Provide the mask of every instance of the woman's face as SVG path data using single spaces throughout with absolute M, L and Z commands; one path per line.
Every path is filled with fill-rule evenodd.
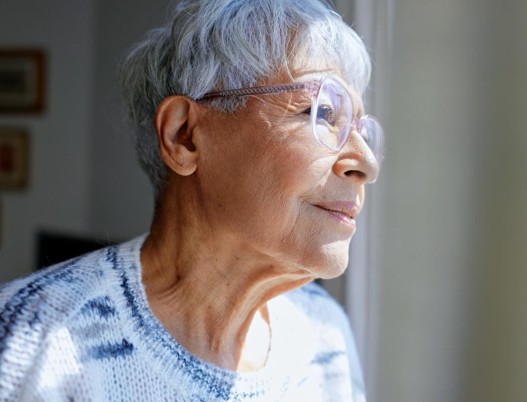
M 278 264 L 284 264 L 296 271 L 300 270 L 314 277 L 330 278 L 341 274 L 347 266 L 349 244 L 356 227 L 355 220 L 364 203 L 365 184 L 376 177 L 378 168 L 372 153 L 355 132 L 351 133 L 343 149 L 337 153 L 327 150 L 316 141 L 311 132 L 309 109 L 311 105 L 310 95 L 306 92 L 249 97 L 246 107 L 232 114 L 224 113 L 211 109 L 205 113 L 202 129 L 205 133 L 196 176 L 198 180 L 203 211 L 214 232 L 239 243 L 244 250 L 267 256 Z M 323 69 L 295 74 L 294 81 L 310 81 L 328 75 L 342 83 L 349 91 L 354 103 L 354 113 L 361 114 L 362 106 L 359 97 L 334 70 Z M 277 77 L 268 84 L 289 83 L 291 78 Z

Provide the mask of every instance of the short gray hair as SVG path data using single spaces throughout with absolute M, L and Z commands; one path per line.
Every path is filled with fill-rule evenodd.
M 165 98 L 172 95 L 183 95 L 197 100 L 207 92 L 253 86 L 264 79 L 280 72 L 288 72 L 290 63 L 299 55 L 314 58 L 321 57 L 337 65 L 357 92 L 363 93 L 370 79 L 371 63 L 362 41 L 325 0 L 181 0 L 174 3 L 172 16 L 164 27 L 149 31 L 144 39 L 130 48 L 120 66 L 120 82 L 132 127 L 135 146 L 140 164 L 152 182 L 157 200 L 165 185 L 167 174 L 167 169 L 160 156 L 154 121 L 157 106 Z M 220 99 L 213 102 L 214 107 L 231 112 L 244 104 L 244 98 L 234 101 L 230 99 Z

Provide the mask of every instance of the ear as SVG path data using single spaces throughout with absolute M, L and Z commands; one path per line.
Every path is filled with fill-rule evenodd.
M 198 153 L 193 141 L 193 136 L 194 122 L 192 117 L 195 104 L 188 98 L 181 96 L 172 96 L 163 100 L 157 108 L 155 119 L 155 124 L 157 132 L 161 156 L 166 165 L 173 171 L 178 174 L 184 176 L 188 176 L 196 172 Z

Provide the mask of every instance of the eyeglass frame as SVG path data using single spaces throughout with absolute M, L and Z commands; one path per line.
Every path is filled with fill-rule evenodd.
M 196 99 L 198 102 L 220 97 L 241 97 L 255 95 L 261 95 L 278 94 L 303 91 L 307 91 L 311 96 L 311 104 L 314 106 L 324 82 L 329 81 L 334 82 L 344 90 L 343 92 L 348 98 L 349 103 L 353 110 L 353 104 L 350 96 L 347 90 L 337 81 L 330 77 L 324 77 L 316 80 L 305 82 L 296 82 L 285 84 L 278 84 L 267 86 L 260 86 L 240 88 L 207 93 L 200 98 Z M 380 125 L 375 117 L 367 114 L 360 117 L 352 117 L 343 139 L 337 148 L 333 148 L 325 144 L 319 139 L 315 129 L 316 113 L 312 114 L 312 135 L 319 144 L 330 151 L 337 153 L 343 148 L 349 137 L 351 131 L 356 131 L 363 140 L 374 155 L 379 166 L 381 165 L 383 158 L 383 153 L 377 154 L 368 144 L 361 134 L 362 121 L 369 120 L 375 122 L 380 128 Z M 384 134 L 381 132 L 381 144 L 384 140 Z

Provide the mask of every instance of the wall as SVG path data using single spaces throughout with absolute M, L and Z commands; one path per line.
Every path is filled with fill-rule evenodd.
M 481 201 L 482 241 L 477 253 L 476 274 L 473 279 L 478 288 L 474 303 L 476 307 L 471 321 L 470 378 L 467 388 L 467 396 L 470 400 L 487 402 L 499 400 L 510 402 L 525 401 L 527 394 L 527 383 L 524 376 L 527 371 L 527 217 L 527 122 L 525 118 L 527 107 L 527 28 L 525 17 L 527 13 L 527 3 L 519 1 L 506 1 L 498 4 L 489 1 L 478 15 L 480 25 L 484 27 L 484 35 L 478 51 L 485 55 L 478 68 L 483 72 L 478 93 L 481 107 L 478 116 L 481 120 L 480 126 L 486 135 L 478 149 L 484 162 L 480 164 L 481 177 Z
M 379 322 L 375 339 L 377 353 L 374 372 L 370 373 L 370 402 L 449 402 L 524 401 L 527 390 L 524 374 L 527 368 L 527 315 L 525 307 L 527 303 L 527 242 L 525 206 L 527 202 L 527 123 L 524 118 L 527 102 L 526 88 L 527 54 L 524 39 L 527 35 L 527 27 L 523 20 L 527 10 L 524 2 L 402 0 L 391 4 L 394 8 L 391 42 L 391 67 L 382 78 L 389 82 L 389 96 L 381 100 L 387 113 L 388 155 L 380 184 L 384 191 L 384 198 L 378 212 L 384 217 L 381 248 L 376 250 L 382 260 L 376 293 Z M 378 1 L 384 8 L 389 1 Z
M 47 52 L 47 83 L 46 110 L 40 115 L 0 116 L 0 125 L 26 126 L 30 132 L 31 159 L 30 184 L 27 190 L 1 193 L 3 221 L 0 255 L 0 282 L 33 270 L 35 263 L 35 232 L 43 228 L 79 232 L 83 231 L 88 224 L 89 194 L 88 180 L 92 163 L 90 156 L 90 141 L 93 58 L 93 3 L 81 0 L 54 0 L 53 4 L 28 0 L 7 1 L 1 0 L 0 8 L 0 47 L 41 47 Z
M 147 231 L 153 209 L 152 191 L 149 182 L 137 163 L 126 128 L 124 115 L 120 106 L 120 95 L 117 83 L 116 67 L 119 59 L 126 48 L 138 40 L 147 30 L 158 26 L 163 22 L 168 2 L 164 0 L 149 1 L 147 6 L 142 0 L 124 1 L 111 1 L 97 0 L 96 44 L 98 59 L 95 72 L 93 106 L 93 123 L 94 127 L 92 140 L 94 165 L 91 180 L 91 194 L 90 229 L 97 237 L 114 240 L 124 240 Z
M 27 126 L 31 132 L 31 184 L 25 191 L 1 193 L 3 211 L 2 246 L 0 250 L 0 283 L 34 270 L 36 262 L 36 232 L 42 229 L 52 230 L 92 237 L 102 242 L 124 240 L 147 231 L 153 208 L 152 192 L 146 177 L 139 168 L 126 131 L 116 75 L 118 61 L 125 48 L 135 42 L 147 29 L 158 26 L 164 19 L 167 2 L 163 0 L 150 1 L 146 7 L 144 1 L 56 0 L 44 3 L 32 0 L 10 1 L 0 0 L 0 46 L 31 46 L 42 47 L 46 50 L 48 59 L 47 94 L 47 108 L 41 115 L 0 116 L 0 124 Z

